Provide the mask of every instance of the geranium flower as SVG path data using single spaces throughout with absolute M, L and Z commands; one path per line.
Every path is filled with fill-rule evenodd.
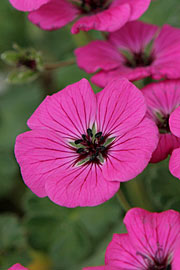
M 151 213 L 145 210 L 138 208 L 130 209 L 125 217 L 124 222 L 128 232 L 124 234 L 114 234 L 113 238 L 107 248 L 105 256 L 105 266 L 84 268 L 83 270 L 179 270 L 180 254 L 180 213 L 175 211 L 170 210 L 160 213 Z
M 21 265 L 21 264 L 18 263 L 14 265 L 9 268 L 8 270 L 29 270 Z
M 63 90 L 53 95 L 46 98 L 33 114 L 28 121 L 28 126 L 33 130 L 22 134 L 17 137 L 15 148 L 15 153 L 17 160 L 20 165 L 23 178 L 26 184 L 34 193 L 40 197 L 48 196 L 51 200 L 60 205 L 69 207 L 84 206 L 93 206 L 102 203 L 110 198 L 116 193 L 120 186 L 120 182 L 130 180 L 140 173 L 146 167 L 157 144 L 157 129 L 155 125 L 151 120 L 144 118 L 146 111 L 146 107 L 143 95 L 136 87 L 125 79 L 116 80 L 111 83 L 102 91 L 95 95 L 92 90 L 87 80 L 83 80 L 67 87 Z
M 142 94 L 143 92 L 147 105 L 147 117 L 153 120 L 156 124 L 159 130 L 159 142 L 157 147 L 152 156 L 151 162 L 158 162 L 165 159 L 170 154 L 171 156 L 172 151 L 176 148 L 180 147 L 180 138 L 174 135 L 175 133 L 171 131 L 169 123 L 169 119 L 172 113 L 180 104 L 180 80 L 173 80 L 171 81 L 164 81 L 157 83 L 153 83 L 148 85 L 142 89 Z
M 92 82 L 101 87 L 104 87 L 110 80 L 124 77 L 131 81 L 138 80 L 150 76 L 156 79 L 166 78 L 171 79 L 175 79 L 180 78 L 180 29 L 175 28 L 165 24 L 161 29 L 154 25 L 145 23 L 138 21 L 130 22 L 117 31 L 109 34 L 107 41 L 100 40 L 92 42 L 85 46 L 75 50 L 75 54 L 77 58 L 77 65 L 89 73 L 99 72 L 92 77 Z
M 60 28 L 73 21 L 77 18 L 78 19 L 75 23 L 72 28 L 72 33 L 74 34 L 79 32 L 80 30 L 87 31 L 94 29 L 102 31 L 114 31 L 118 29 L 122 26 L 129 21 L 135 20 L 139 18 L 147 9 L 150 3 L 150 0 L 70 0 L 72 1 L 66 0 L 10 0 L 11 4 L 16 8 L 22 11 L 26 11 L 30 12 L 28 17 L 30 21 L 37 25 L 45 30 L 51 30 Z
M 180 145 L 179 143 L 179 148 L 175 149 L 172 153 L 169 163 L 169 168 L 171 173 L 176 177 L 180 179 Z M 171 115 L 169 120 L 169 124 L 171 131 L 174 135 L 178 137 L 178 138 L 180 142 L 180 107 L 179 107 L 174 110 L 174 111 Z M 180 103 L 179 104 L 180 106 Z

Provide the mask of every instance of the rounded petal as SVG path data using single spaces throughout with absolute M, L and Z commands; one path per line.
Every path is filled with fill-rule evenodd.
M 132 129 L 141 121 L 144 116 L 146 112 L 146 106 L 144 98 L 142 94 L 139 89 L 138 89 L 131 83 L 127 79 L 119 79 L 108 84 L 102 91 L 97 94 L 97 122 L 98 130 L 103 132 L 103 134 L 110 134 L 113 136 L 117 136 L 124 135 L 127 131 Z
M 175 109 L 173 113 L 170 115 L 169 122 L 170 129 L 173 134 L 178 137 L 180 137 L 180 105 L 179 107 Z
M 124 3 L 128 3 L 130 5 L 131 9 L 131 14 L 130 19 L 131 21 L 134 20 L 138 19 L 148 8 L 150 4 L 151 0 L 119 0 L 119 2 Z
M 102 41 L 98 40 L 100 41 L 93 41 L 91 42 L 87 45 L 82 47 L 75 50 L 75 54 L 77 59 L 77 63 L 79 67 L 85 70 L 86 72 L 91 73 L 96 71 L 100 69 L 107 70 L 115 68 L 119 66 L 121 62 L 123 62 L 124 59 L 120 53 L 115 46 L 106 41 Z
M 15 149 L 15 155 L 18 162 L 21 168 L 21 172 L 25 183 L 34 193 L 40 197 L 48 196 L 45 189 L 45 183 L 49 177 L 51 178 L 55 173 L 63 167 L 66 166 L 66 169 L 72 164 L 77 157 L 78 154 L 69 146 L 68 147 L 68 142 L 64 142 L 57 132 L 53 132 L 47 129 L 41 130 L 35 130 L 24 133 L 18 136 L 16 140 Z
M 180 213 L 172 210 L 165 211 L 161 213 L 151 213 L 145 210 L 138 208 L 133 209 L 129 210 L 125 217 L 124 222 L 128 231 L 128 234 L 136 250 L 139 254 L 146 255 L 153 257 L 157 254 L 158 248 L 162 250 L 164 257 L 171 254 L 174 250 L 180 237 Z
M 154 60 L 152 64 L 152 77 L 155 79 L 159 79 L 164 77 L 170 79 L 177 79 L 179 78 L 180 70 L 180 30 L 177 28 L 172 27 L 168 25 L 164 25 L 161 30 L 160 33 L 154 42 L 152 54 L 153 54 Z
M 78 9 L 72 4 L 69 1 L 65 0 L 51 0 L 46 4 L 42 6 L 38 9 L 34 11 L 30 12 L 28 17 L 31 22 L 36 25 L 45 30 L 54 30 L 62 27 L 74 20 L 79 13 Z
M 156 163 L 161 161 L 167 158 L 169 154 L 170 156 L 172 152 L 172 151 L 177 148 L 180 147 L 180 138 L 177 137 L 170 133 L 166 133 L 168 134 L 160 134 L 159 137 L 159 141 L 156 150 L 153 152 L 152 157 L 150 162 L 152 163 Z
M 172 154 L 170 158 L 169 165 L 169 169 L 172 175 L 180 179 L 180 148 L 176 148 L 178 149 L 173 150 Z
M 137 255 L 137 251 L 134 247 L 132 242 L 128 235 L 129 234 L 114 234 L 112 240 L 109 244 L 106 250 L 105 259 L 105 264 L 107 264 L 119 268 L 117 269 L 121 268 L 124 270 L 130 270 L 145 269 L 144 266 L 143 258 L 142 257 Z
M 131 81 L 134 81 L 142 79 L 151 75 L 151 67 L 147 67 L 129 68 L 124 65 L 120 64 L 120 65 L 118 68 L 111 70 L 106 71 L 102 70 L 95 74 L 91 79 L 92 82 L 100 87 L 104 87 L 110 82 L 113 80 L 116 80 L 120 78 L 125 78 Z
M 50 178 L 46 182 L 45 186 L 48 197 L 54 202 L 59 205 L 68 207 L 87 206 L 95 206 L 100 204 L 111 198 L 118 190 L 120 186 L 118 182 L 109 182 L 105 180 L 102 173 L 102 169 L 96 165 L 89 164 L 79 167 L 70 168 L 67 170 L 62 171 L 62 170 L 57 171 L 56 176 Z
M 8 270 L 28 270 L 28 269 L 24 267 L 18 263 L 14 265 L 9 268 Z
M 51 0 L 9 0 L 13 7 L 21 11 L 32 11 L 37 9 L 43 5 L 50 1 Z
M 158 29 L 159 28 L 155 25 L 149 24 L 139 21 L 133 21 L 135 22 L 130 22 L 128 23 L 120 29 L 112 33 L 110 33 L 109 37 L 109 41 L 118 48 L 128 50 L 135 53 L 138 53 L 144 50 L 144 49 L 153 38 Z
M 107 9 L 94 15 L 85 16 L 79 19 L 73 26 L 71 30 L 72 33 L 75 34 L 79 32 L 80 30 L 84 31 L 88 31 L 93 29 L 101 31 L 106 31 L 110 32 L 114 31 L 118 29 L 127 22 L 129 18 L 131 13 L 131 9 L 129 5 L 127 4 L 122 4 L 118 5 L 114 6 L 116 7 L 111 6 Z
M 89 83 L 86 79 L 82 79 L 82 80 L 78 82 L 68 86 L 63 90 L 51 96 L 46 98 L 33 114 L 28 121 L 28 126 L 32 129 L 42 128 L 43 129 L 50 129 L 55 132 L 58 132 L 62 137 L 67 138 L 73 140 L 81 138 L 82 134 L 86 133 L 87 128 L 91 128 L 95 120 L 97 102 L 96 101 L 96 97 Z
M 108 158 L 106 162 L 103 167 L 103 173 L 105 177 L 109 180 L 113 180 L 113 179 L 117 180 L 121 182 L 123 181 L 127 181 L 135 177 L 143 171 L 148 164 L 151 158 L 152 153 L 157 146 L 158 138 L 158 131 L 156 125 L 150 120 L 145 118 L 135 127 L 125 133 L 118 136 L 108 153 Z

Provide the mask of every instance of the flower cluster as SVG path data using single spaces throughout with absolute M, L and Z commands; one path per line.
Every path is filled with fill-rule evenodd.
M 15 155 L 20 167 L 25 184 L 39 197 L 47 196 L 55 203 L 65 207 L 90 206 L 95 206 L 104 202 L 112 197 L 119 190 L 121 182 L 129 181 L 142 172 L 149 163 L 157 163 L 165 159 L 170 155 L 169 170 L 175 177 L 180 178 L 180 29 L 167 25 L 160 27 L 136 20 L 148 9 L 151 0 L 30 0 L 10 0 L 11 4 L 19 10 L 29 12 L 28 19 L 44 30 L 52 30 L 60 28 L 75 20 L 72 30 L 73 35 L 81 30 L 88 31 L 92 29 L 109 32 L 104 40 L 95 40 L 84 46 L 75 50 L 77 65 L 88 73 L 95 73 L 91 79 L 94 84 L 104 88 L 95 95 L 88 81 L 84 79 L 67 87 L 51 96 L 47 96 L 30 118 L 27 123 L 31 130 L 19 135 L 16 140 L 15 149 Z M 160 213 L 151 213 L 138 207 L 128 211 L 124 220 L 128 234 L 115 234 L 107 249 L 105 257 L 105 266 L 84 268 L 84 270 L 178 270 L 180 262 L 180 214 L 172 210 Z M 140 92 L 132 82 L 147 78 Z M 26 270 L 21 265 L 16 264 L 8 270 Z

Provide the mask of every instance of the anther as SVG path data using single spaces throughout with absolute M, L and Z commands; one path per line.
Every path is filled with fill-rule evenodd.
M 87 130 L 87 133 L 89 137 L 93 137 L 93 134 L 91 129 L 89 127 Z
M 95 134 L 95 138 L 100 138 L 102 136 L 102 132 L 99 132 Z
M 79 139 L 75 141 L 75 144 L 79 144 L 84 141 L 81 139 Z
M 87 138 L 85 134 L 82 134 L 82 136 L 83 140 L 87 141 Z
M 76 152 L 79 153 L 84 153 L 84 148 L 78 148 Z

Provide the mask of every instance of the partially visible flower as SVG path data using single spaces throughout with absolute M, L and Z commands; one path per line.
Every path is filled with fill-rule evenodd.
M 110 80 L 124 77 L 131 81 L 138 80 L 150 76 L 155 79 L 159 79 L 163 78 L 174 79 L 180 78 L 180 29 L 175 28 L 165 24 L 161 29 L 154 25 L 145 23 L 138 21 L 128 23 L 118 31 L 109 34 L 107 41 L 97 40 L 99 41 L 93 41 L 85 46 L 75 50 L 75 54 L 77 58 L 77 65 L 89 73 L 99 72 L 92 77 L 92 82 L 101 87 L 104 87 Z
M 14 265 L 9 268 L 8 270 L 29 270 L 21 265 L 21 264 L 18 263 Z
M 149 162 L 152 153 L 157 145 L 157 129 L 153 121 L 145 118 L 146 110 L 145 100 L 141 92 L 132 84 L 125 79 L 114 81 L 107 85 L 105 89 L 95 95 L 92 90 L 88 81 L 84 79 L 67 87 L 63 90 L 53 95 L 46 98 L 33 114 L 28 121 L 28 125 L 32 130 L 22 134 L 17 137 L 15 148 L 15 153 L 17 160 L 20 165 L 23 178 L 26 184 L 34 193 L 40 197 L 48 196 L 51 200 L 60 205 L 69 207 L 84 206 L 94 206 L 103 203 L 114 195 L 119 188 L 120 182 L 130 180 L 142 172 Z
M 16 8 L 22 11 L 26 11 L 30 12 L 28 18 L 32 22 L 40 27 L 45 30 L 51 30 L 60 28 L 73 21 L 77 18 L 78 19 L 75 23 L 72 28 L 72 33 L 74 34 L 79 32 L 80 30 L 87 31 L 94 29 L 102 31 L 109 31 L 109 32 L 117 30 L 129 21 L 135 20 L 139 18 L 147 9 L 150 3 L 150 0 L 82 0 L 16 0 L 10 0 L 11 4 Z
M 179 148 L 175 149 L 172 153 L 169 163 L 169 168 L 171 173 L 176 177 L 180 179 L 180 145 L 179 143 Z M 180 107 L 179 107 L 171 114 L 169 122 L 170 128 L 172 133 L 179 138 L 179 142 L 180 140 Z M 179 104 L 180 106 L 180 103 Z
M 148 85 L 142 89 L 142 94 L 143 92 L 147 105 L 147 117 L 153 120 L 156 124 L 159 130 L 159 142 L 157 147 L 152 156 L 151 162 L 155 163 L 165 159 L 170 154 L 171 156 L 172 151 L 176 148 L 180 147 L 180 139 L 176 135 L 171 129 L 169 123 L 169 119 L 172 113 L 180 104 L 180 80 L 171 80 L 167 81 L 163 81 L 158 83 L 152 83 Z
M 179 270 L 180 246 L 180 213 L 172 210 L 170 210 L 160 213 L 151 213 L 145 210 L 138 208 L 130 209 L 125 217 L 124 221 L 128 233 L 124 234 L 114 234 L 113 238 L 107 248 L 105 256 L 105 266 L 84 268 L 83 270 Z

